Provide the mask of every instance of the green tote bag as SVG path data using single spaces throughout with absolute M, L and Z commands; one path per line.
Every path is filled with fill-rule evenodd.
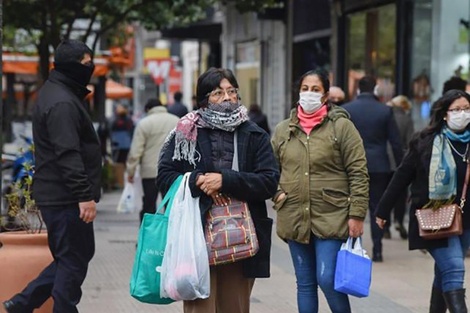
M 166 245 L 167 239 L 168 218 L 175 194 L 179 187 L 183 177 L 181 174 L 173 183 L 160 204 L 155 214 L 145 213 L 143 219 L 139 232 L 136 253 L 130 281 L 130 295 L 141 302 L 155 304 L 168 304 L 174 302 L 172 299 L 160 297 L 160 279 L 161 275 L 160 270 Z M 161 210 L 166 206 L 164 214 Z

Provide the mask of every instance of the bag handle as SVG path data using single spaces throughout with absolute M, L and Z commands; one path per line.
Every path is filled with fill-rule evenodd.
M 460 207 L 463 213 L 463 208 L 465 204 L 466 199 L 466 195 L 468 186 L 468 184 L 470 177 L 470 163 L 468 160 L 467 162 L 467 166 L 465 178 L 460 201 Z
M 239 172 L 238 157 L 238 152 L 237 131 L 234 131 L 234 152 L 232 164 L 232 170 Z
M 170 203 L 174 202 L 172 201 L 178 189 L 183 178 L 183 175 L 179 175 L 172 184 L 166 194 L 162 201 L 159 205 L 157 209 L 156 214 L 163 214 L 167 217 L 169 216 L 170 208 L 171 207 L 166 208 L 164 213 L 162 211 L 165 206 L 169 203 Z

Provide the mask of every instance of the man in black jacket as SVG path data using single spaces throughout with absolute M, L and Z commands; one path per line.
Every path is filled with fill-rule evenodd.
M 379 228 L 375 222 L 375 210 L 378 203 L 388 184 L 392 172 L 389 158 L 387 152 L 387 143 L 391 143 L 395 164 L 400 164 L 403 157 L 403 151 L 398 128 L 395 121 L 392 109 L 379 101 L 374 94 L 374 90 L 376 85 L 376 78 L 369 76 L 365 76 L 359 80 L 359 89 L 360 93 L 355 100 L 342 106 L 350 115 L 352 121 L 361 135 L 366 153 L 368 172 L 370 177 L 369 186 L 369 215 L 371 219 L 371 233 L 373 241 L 373 261 L 378 262 L 383 262 L 382 247 L 383 230 Z
M 33 114 L 33 138 L 35 146 L 35 160 L 36 168 L 33 178 L 33 196 L 40 210 L 48 230 L 48 242 L 54 261 L 48 266 L 21 292 L 2 304 L 8 313 L 29 313 L 43 304 L 49 297 L 53 296 L 55 313 L 75 313 L 82 294 L 81 286 L 86 276 L 88 265 L 94 254 L 95 249 L 93 223 L 96 215 L 96 204 L 100 197 L 101 154 L 99 140 L 84 104 L 85 97 L 89 92 L 86 88 L 94 70 L 92 51 L 83 42 L 72 40 L 64 40 L 55 51 L 55 67 L 51 72 L 49 78 L 40 90 Z

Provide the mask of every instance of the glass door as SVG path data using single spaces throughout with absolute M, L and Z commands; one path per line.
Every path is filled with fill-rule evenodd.
M 347 92 L 349 99 L 353 99 L 357 93 L 358 81 L 365 75 L 372 75 L 377 78 L 378 86 L 377 94 L 384 103 L 389 100 L 394 96 L 395 84 L 396 47 L 396 7 L 394 3 L 369 10 L 348 15 L 347 24 L 347 36 L 346 67 L 348 83 L 347 84 Z

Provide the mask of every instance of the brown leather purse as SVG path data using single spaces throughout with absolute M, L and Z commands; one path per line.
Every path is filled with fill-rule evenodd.
M 462 220 L 463 209 L 466 199 L 466 195 L 470 174 L 470 163 L 467 162 L 467 169 L 460 202 L 460 206 L 456 204 L 445 205 L 436 209 L 428 208 L 417 209 L 415 214 L 418 220 L 419 232 L 420 237 L 426 240 L 441 239 L 456 235 L 461 235 L 463 231 Z

